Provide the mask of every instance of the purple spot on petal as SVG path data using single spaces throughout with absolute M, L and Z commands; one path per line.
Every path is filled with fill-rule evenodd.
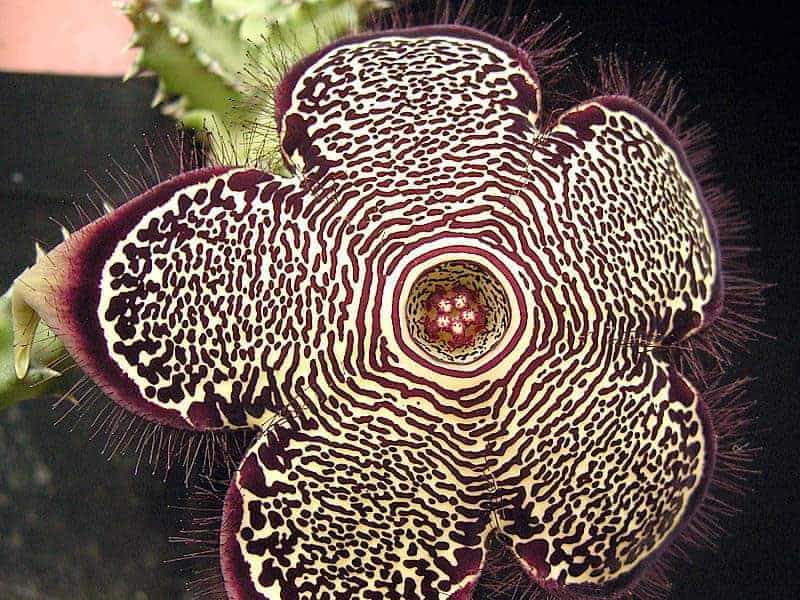
M 535 570 L 537 577 L 544 578 L 548 578 L 550 571 L 550 567 L 547 561 L 549 546 L 546 540 L 533 540 L 529 542 L 520 543 L 515 546 L 515 551 L 531 568 Z

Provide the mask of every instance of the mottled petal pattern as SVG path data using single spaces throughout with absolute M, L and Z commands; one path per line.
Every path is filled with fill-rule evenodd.
M 220 169 L 195 170 L 161 184 L 77 232 L 22 278 L 30 304 L 62 333 L 65 343 L 89 375 L 117 402 L 137 414 L 175 427 L 201 430 L 260 426 L 288 408 L 275 403 L 279 385 L 274 368 L 287 353 L 287 347 L 302 336 L 297 282 L 304 280 L 303 245 L 308 243 L 292 222 L 302 203 L 302 193 L 293 181 L 281 181 L 256 170 Z
M 637 103 L 625 97 L 601 97 L 568 111 L 549 135 L 560 156 L 564 182 L 559 223 L 571 259 L 587 264 L 590 286 L 618 299 L 618 306 L 608 311 L 637 320 L 628 324 L 630 329 L 670 341 L 680 340 L 708 325 L 719 312 L 722 300 L 721 278 L 715 245 L 716 233 L 684 153 L 674 136 L 657 118 Z
M 653 364 L 645 357 L 628 370 L 613 369 L 559 405 L 542 407 L 521 438 L 506 450 L 496 474 L 498 514 L 510 545 L 530 574 L 546 588 L 603 596 L 618 593 L 635 581 L 650 554 L 675 535 L 702 497 L 713 462 L 713 438 L 703 403 L 689 384 L 669 367 Z
M 232 526 L 223 533 L 224 570 L 242 597 L 293 598 L 351 597 L 428 598 L 453 595 L 469 589 L 476 580 L 483 561 L 489 513 L 472 504 L 481 492 L 488 497 L 484 477 L 444 461 L 434 461 L 427 444 L 395 439 L 391 424 L 380 419 L 372 426 L 361 420 L 344 424 L 336 437 L 328 430 L 293 431 L 279 425 L 269 430 L 248 452 L 226 498 L 225 523 Z

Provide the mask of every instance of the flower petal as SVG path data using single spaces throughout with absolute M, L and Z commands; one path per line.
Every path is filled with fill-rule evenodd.
M 431 460 L 424 447 L 410 440 L 391 442 L 381 440 L 380 427 L 353 427 L 352 423 L 339 427 L 339 436 L 329 428 L 297 433 L 279 425 L 267 431 L 248 452 L 229 489 L 225 503 L 221 541 L 222 564 L 227 593 L 232 600 L 263 598 L 287 599 L 352 598 L 438 599 L 445 597 L 468 599 L 482 564 L 489 519 L 487 512 L 464 507 L 458 474 Z
M 299 337 L 293 328 L 295 309 L 291 280 L 307 273 L 300 241 L 291 226 L 302 196 L 291 181 L 281 181 L 259 171 L 216 168 L 189 172 L 163 183 L 81 229 L 20 277 L 15 285 L 17 305 L 31 306 L 61 337 L 67 348 L 94 381 L 119 404 L 143 417 L 180 428 L 205 429 L 252 427 L 271 419 L 277 411 L 275 363 L 281 361 L 284 338 L 292 343 Z
M 700 396 L 673 368 L 643 353 L 631 368 L 616 367 L 581 397 L 552 407 L 537 420 L 535 430 L 525 443 L 508 450 L 504 466 L 497 471 L 498 497 L 506 500 L 499 515 L 511 549 L 545 590 L 570 592 L 579 595 L 611 597 L 631 587 L 648 565 L 680 531 L 702 500 L 713 465 L 715 452 L 713 432 Z
M 705 327 L 720 313 L 723 292 L 715 227 L 684 151 L 674 136 L 658 118 L 636 102 L 626 97 L 599 97 L 565 113 L 549 136 L 551 146 L 557 147 L 559 166 L 564 172 L 562 229 L 571 261 L 581 264 L 600 300 L 614 313 L 629 322 L 629 330 L 664 343 L 678 341 Z
M 387 191 L 417 189 L 456 172 L 461 177 L 506 146 L 509 140 L 534 135 L 540 108 L 538 78 L 524 51 L 487 34 L 455 25 L 392 31 L 346 38 L 300 61 L 284 78 L 276 95 L 276 110 L 283 153 L 292 168 L 318 181 L 326 176 L 348 180 L 350 185 L 363 190 L 362 197 L 369 197 L 373 190 Z

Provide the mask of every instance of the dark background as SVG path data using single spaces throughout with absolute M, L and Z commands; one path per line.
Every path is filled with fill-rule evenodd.
M 797 310 L 798 292 L 798 155 L 800 144 L 796 82 L 800 69 L 797 19 L 787 5 L 642 2 L 541 2 L 534 2 L 546 19 L 562 14 L 570 29 L 583 34 L 572 46 L 585 65 L 595 55 L 617 50 L 639 62 L 664 62 L 671 73 L 680 74 L 690 103 L 716 133 L 716 164 L 752 224 L 751 242 L 758 250 L 750 262 L 759 279 L 776 285 L 767 291 L 764 332 L 771 335 L 751 344 L 733 375 L 757 377 L 748 394 L 759 402 L 751 442 L 764 447 L 753 492 L 741 501 L 742 514 L 725 522 L 728 533 L 716 553 L 703 553 L 679 571 L 671 599 L 779 599 L 800 597 L 797 572 L 800 547 L 798 444 Z M 52 427 L 54 418 L 47 402 L 30 403 L 0 414 L 0 598 L 180 598 L 182 582 L 177 567 L 160 564 L 179 552 L 165 541 L 176 529 L 179 512 L 165 507 L 182 502 L 179 477 L 164 484 L 146 473 L 133 477 L 130 457 L 106 462 L 83 428 Z M 101 175 L 110 164 L 109 155 L 134 170 L 139 166 L 132 145 L 141 142 L 141 132 L 171 131 L 172 125 L 148 107 L 155 82 L 0 74 L 0 244 L 0 284 L 4 289 L 33 258 L 32 238 L 56 242 L 56 227 L 46 219 L 67 213 L 70 203 L 92 188 L 84 172 Z

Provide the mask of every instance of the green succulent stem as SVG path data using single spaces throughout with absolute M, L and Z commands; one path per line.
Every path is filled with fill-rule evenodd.
M 153 106 L 161 105 L 164 112 L 191 128 L 208 131 L 212 153 L 240 164 L 253 164 L 275 172 L 281 172 L 280 162 L 273 158 L 278 155 L 271 102 L 264 102 L 270 91 L 259 88 L 268 82 L 252 80 L 252 73 L 274 73 L 276 57 L 299 58 L 344 35 L 356 31 L 367 15 L 390 4 L 383 0 L 130 0 L 119 5 L 135 27 L 130 46 L 142 49 L 127 77 L 149 72 L 155 73 L 160 80 Z

